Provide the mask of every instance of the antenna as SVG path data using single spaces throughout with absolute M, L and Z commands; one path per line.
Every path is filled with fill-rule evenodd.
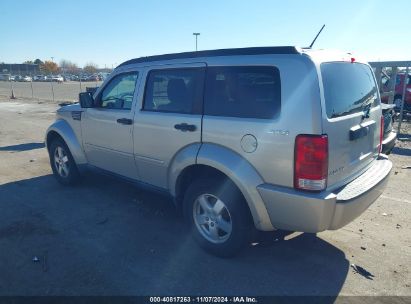
M 319 31 L 310 45 L 309 48 L 313 48 L 312 47 L 314 44 L 316 40 L 324 28 L 325 27 L 325 23 L 321 28 L 320 31 Z

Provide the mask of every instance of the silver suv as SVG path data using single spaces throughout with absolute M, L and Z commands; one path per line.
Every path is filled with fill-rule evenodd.
M 97 169 L 168 193 L 183 212 L 195 238 L 204 249 L 217 255 L 228 256 L 235 254 L 249 239 L 253 226 L 262 231 L 281 229 L 314 233 L 329 229 L 337 229 L 351 222 L 370 206 L 382 194 L 393 164 L 380 152 L 383 133 L 380 98 L 373 72 L 366 62 L 357 60 L 347 53 L 286 47 L 263 47 L 204 51 L 147 57 L 130 60 L 118 66 L 95 93 L 80 93 L 80 104 L 63 107 L 57 111 L 57 119 L 48 129 L 46 139 L 52 169 L 58 181 L 64 184 L 74 183 L 85 168 Z

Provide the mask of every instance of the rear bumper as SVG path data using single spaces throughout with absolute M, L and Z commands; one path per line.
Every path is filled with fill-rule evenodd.
M 257 188 L 265 204 L 273 226 L 279 229 L 284 229 L 294 231 L 310 232 L 312 233 L 327 230 L 339 229 L 352 221 L 364 212 L 382 193 L 387 183 L 392 164 L 386 157 L 375 161 L 369 169 L 357 178 L 337 191 L 328 192 L 312 193 L 297 191 L 293 189 L 266 184 L 259 185 Z
M 389 154 L 393 148 L 394 148 L 397 136 L 397 134 L 395 131 L 391 131 L 387 137 L 383 140 L 382 145 L 382 153 L 387 154 Z

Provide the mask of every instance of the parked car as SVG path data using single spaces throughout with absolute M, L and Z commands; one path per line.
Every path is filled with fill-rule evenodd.
M 401 108 L 403 91 L 404 87 L 405 73 L 399 73 L 401 74 L 397 74 L 395 87 L 394 100 L 393 104 L 395 105 L 395 109 L 398 113 Z M 406 85 L 405 96 L 404 110 L 408 112 L 411 112 L 411 74 L 408 74 Z M 383 92 L 388 92 L 391 84 L 391 79 L 386 79 L 388 80 L 384 82 L 383 87 Z M 382 103 L 387 103 L 388 101 L 388 96 L 386 96 L 382 98 Z
M 81 75 L 79 78 L 80 81 L 88 81 L 89 80 L 89 76 L 87 75 Z
M 15 75 L 17 76 L 14 76 L 14 81 L 22 81 L 23 77 L 19 75 Z
M 61 76 L 61 75 L 58 75 L 54 76 L 53 80 L 60 83 L 64 82 L 64 77 Z
M 32 77 L 28 76 L 25 76 L 21 78 L 21 81 L 24 82 L 31 82 L 32 81 Z
M 55 75 L 50 77 L 51 81 L 55 82 L 62 83 L 64 82 L 64 78 L 60 75 Z
M 43 75 L 36 75 L 35 77 L 34 75 L 33 81 L 37 81 L 42 82 L 47 81 L 47 77 Z
M 339 229 L 352 221 L 368 208 L 381 194 L 387 183 L 392 164 L 381 151 L 383 134 L 381 105 L 374 74 L 366 62 L 352 58 L 351 54 L 321 50 L 302 49 L 294 47 L 269 47 L 204 51 L 164 55 L 133 59 L 118 66 L 94 95 L 86 92 L 80 94 L 80 104 L 63 107 L 57 111 L 57 120 L 48 128 L 45 139 L 54 175 L 59 182 L 66 185 L 78 182 L 80 174 L 88 169 L 109 173 L 168 194 L 183 212 L 189 228 L 199 245 L 216 256 L 232 256 L 250 241 L 250 232 L 255 228 L 265 231 L 281 229 L 314 233 L 319 231 Z
M 0 74 L 0 80 L 3 81 L 11 81 L 11 75 L 9 74 Z
M 101 80 L 99 76 L 97 75 L 91 75 L 87 77 L 87 81 L 99 81 Z
M 386 104 L 382 103 L 381 105 L 382 107 L 382 111 L 384 119 L 384 132 L 382 146 L 382 153 L 386 154 L 390 154 L 395 145 L 397 134 L 393 128 L 393 123 L 395 115 L 396 115 L 394 109 L 395 105 L 393 104 Z
M 101 72 L 103 73 L 99 73 L 101 74 L 99 75 L 101 79 L 99 80 L 103 81 L 108 77 L 110 73 L 105 72 Z

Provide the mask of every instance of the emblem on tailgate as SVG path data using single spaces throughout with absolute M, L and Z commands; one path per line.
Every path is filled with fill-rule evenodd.
M 333 175 L 342 173 L 344 170 L 344 166 L 337 168 L 330 171 L 329 170 L 328 176 L 333 176 Z
M 267 133 L 277 135 L 287 136 L 289 135 L 289 131 L 287 130 L 277 130 L 271 129 L 270 131 L 269 129 Z

